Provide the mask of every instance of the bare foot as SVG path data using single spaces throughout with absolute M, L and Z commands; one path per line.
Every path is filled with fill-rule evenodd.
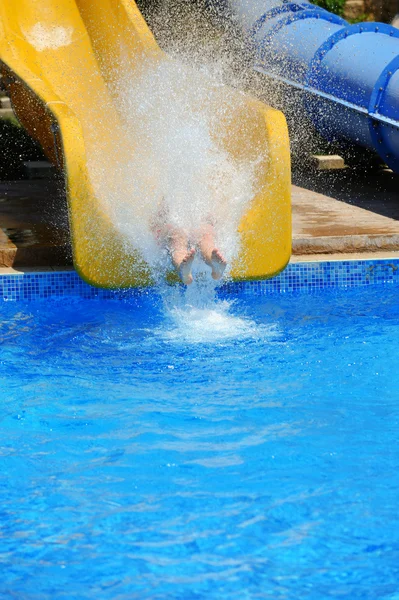
M 178 267 L 178 271 L 181 278 L 184 284 L 188 285 L 193 282 L 193 278 L 191 273 L 192 265 L 194 260 L 195 254 L 195 249 L 191 249 L 193 250 L 188 251 L 186 255 L 182 259 Z
M 218 280 L 222 277 L 226 267 L 227 263 L 223 256 L 218 249 L 215 248 L 211 254 L 211 259 L 212 277 L 214 280 Z

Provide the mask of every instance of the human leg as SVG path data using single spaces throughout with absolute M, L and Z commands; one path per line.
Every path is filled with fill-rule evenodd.
M 201 227 L 199 239 L 199 248 L 203 259 L 206 264 L 212 268 L 212 278 L 216 280 L 221 279 L 227 264 L 226 260 L 219 250 L 215 245 L 215 240 L 214 227 L 210 222 Z
M 191 284 L 193 280 L 191 272 L 193 262 L 195 255 L 195 249 L 188 250 L 188 236 L 183 229 L 169 223 L 169 215 L 167 207 L 163 198 L 159 206 L 158 210 L 151 225 L 151 230 L 155 238 L 160 246 L 166 248 L 171 258 L 173 265 L 183 282 L 187 285 Z
M 167 246 L 174 266 L 184 284 L 188 285 L 192 283 L 193 279 L 191 271 L 195 255 L 195 249 L 188 250 L 188 238 L 184 231 L 180 229 L 171 227 L 168 235 Z

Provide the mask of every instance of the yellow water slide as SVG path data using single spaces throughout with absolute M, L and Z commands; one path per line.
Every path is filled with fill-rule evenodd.
M 144 151 L 139 142 L 126 134 L 126 126 L 114 80 L 119 67 L 128 65 L 130 77 L 137 78 L 151 65 L 170 60 L 159 48 L 133 0 L 0 0 L 0 51 L 1 71 L 15 111 L 21 123 L 39 141 L 50 160 L 64 171 L 65 175 L 75 267 L 82 277 L 91 284 L 103 287 L 133 287 L 151 284 L 151 273 L 143 258 L 114 222 L 110 208 L 101 196 L 94 173 L 90 168 L 91 157 L 100 157 L 109 185 L 117 190 L 119 162 L 129 155 L 130 160 Z M 218 111 L 219 121 L 215 131 L 224 148 L 236 159 L 255 160 L 260 148 L 268 147 L 257 162 L 257 191 L 239 227 L 241 243 L 239 253 L 231 272 L 233 279 L 259 279 L 272 276 L 282 270 L 289 260 L 291 248 L 290 179 L 288 136 L 284 116 L 254 99 L 237 94 L 237 102 L 232 100 L 231 92 L 218 100 L 226 103 L 226 110 Z

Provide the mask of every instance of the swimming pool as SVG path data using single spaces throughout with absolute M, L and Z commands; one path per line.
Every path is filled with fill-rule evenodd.
M 37 599 L 250 599 L 399 598 L 399 454 L 398 289 L 396 284 L 345 289 L 316 289 L 311 293 L 259 294 L 242 288 L 211 303 L 207 295 L 196 300 L 173 296 L 139 295 L 116 300 L 68 298 L 1 303 L 0 393 L 2 402 L 1 471 L 0 598 Z

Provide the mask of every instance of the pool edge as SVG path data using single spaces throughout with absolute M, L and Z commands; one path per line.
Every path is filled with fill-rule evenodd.
M 283 272 L 273 278 L 266 280 L 235 282 L 227 281 L 220 286 L 219 291 L 223 294 L 248 294 L 260 295 L 274 293 L 307 292 L 328 288 L 348 288 L 378 285 L 399 285 L 399 252 L 398 255 L 375 258 L 356 257 L 338 260 L 335 256 L 325 260 L 292 260 Z M 23 301 L 58 298 L 111 299 L 124 299 L 151 293 L 153 288 L 126 290 L 113 290 L 96 288 L 84 282 L 72 268 L 61 268 L 48 267 L 33 269 L 0 269 L 0 301 Z

